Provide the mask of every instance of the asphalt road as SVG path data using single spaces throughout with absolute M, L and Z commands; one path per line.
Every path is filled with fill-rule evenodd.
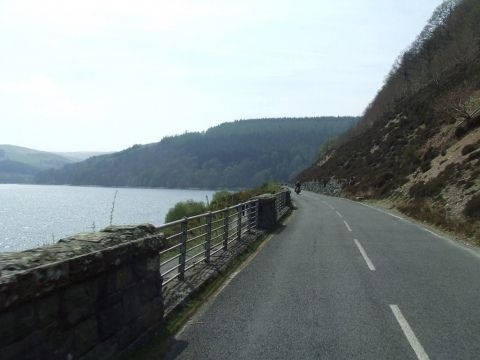
M 178 334 L 168 359 L 480 359 L 480 258 L 477 252 L 428 232 L 419 226 L 369 207 L 342 199 L 327 197 L 303 191 L 299 197 L 293 193 L 298 209 L 281 232 L 274 235 L 250 263 Z

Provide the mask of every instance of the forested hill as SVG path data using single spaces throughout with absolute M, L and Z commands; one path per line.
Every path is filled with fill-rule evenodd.
M 392 203 L 400 210 L 423 221 L 428 221 L 455 231 L 461 231 L 476 238 L 480 244 L 480 23 L 480 0 L 449 0 L 443 2 L 435 11 L 430 20 L 409 49 L 398 58 L 380 91 L 367 108 L 361 121 L 308 169 L 298 177 L 304 180 L 326 180 L 333 177 L 346 180 L 344 195 L 378 198 Z
M 316 118 L 292 118 L 245 120 L 222 124 L 204 131 L 163 138 L 160 142 L 146 145 L 137 145 L 120 152 L 94 157 L 79 163 L 69 164 L 60 169 L 44 171 L 35 178 L 38 183 L 51 184 L 118 186 L 165 187 L 174 188 L 230 188 L 254 186 L 269 180 L 287 181 L 311 163 L 317 156 L 323 142 L 344 132 L 353 126 L 359 118 L 353 117 L 320 117 Z

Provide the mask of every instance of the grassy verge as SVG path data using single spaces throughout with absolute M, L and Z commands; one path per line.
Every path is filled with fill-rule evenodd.
M 398 205 L 397 209 L 404 214 L 419 221 L 427 223 L 437 228 L 442 231 L 447 232 L 464 241 L 476 245 L 480 245 L 480 238 L 479 223 L 472 220 L 467 220 L 453 219 L 448 217 L 443 207 L 431 204 L 426 201 L 416 201 L 411 203 Z
M 163 359 L 171 346 L 174 336 L 201 307 L 215 294 L 229 277 L 247 260 L 256 253 L 259 247 L 263 244 L 270 234 L 266 233 L 252 243 L 248 245 L 244 251 L 236 257 L 223 273 L 214 279 L 202 285 L 199 291 L 192 295 L 182 308 L 170 314 L 166 321 L 166 326 L 165 331 L 160 334 L 149 344 L 131 354 L 128 358 L 134 360 Z M 290 216 L 292 212 L 290 210 L 281 220 L 277 229 L 280 229 L 283 221 Z
M 480 245 L 480 230 L 478 222 L 465 220 L 462 221 L 449 218 L 441 206 L 434 206 L 426 201 L 419 201 L 408 203 L 405 202 L 397 204 L 389 200 L 378 200 L 374 201 L 370 200 L 366 203 L 391 211 L 396 212 L 416 223 L 420 223 L 422 226 L 426 226 L 438 232 L 444 233 L 447 236 L 462 242 L 478 246 Z

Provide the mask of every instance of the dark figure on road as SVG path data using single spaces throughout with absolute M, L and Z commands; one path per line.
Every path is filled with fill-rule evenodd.
M 300 181 L 297 181 L 295 184 L 295 192 L 298 194 L 300 194 L 301 190 L 301 185 Z

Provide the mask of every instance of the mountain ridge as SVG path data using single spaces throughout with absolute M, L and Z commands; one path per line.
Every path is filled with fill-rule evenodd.
M 315 118 L 273 118 L 242 120 L 220 124 L 205 131 L 165 137 L 160 142 L 143 145 L 137 145 L 116 153 L 95 157 L 79 163 L 67 165 L 60 169 L 41 172 L 36 178 L 37 183 L 56 184 L 116 186 L 133 186 L 191 188 L 237 188 L 255 186 L 269 180 L 287 181 L 308 165 L 317 154 L 322 143 L 329 138 L 337 136 L 350 128 L 359 119 L 355 117 L 317 117 Z

